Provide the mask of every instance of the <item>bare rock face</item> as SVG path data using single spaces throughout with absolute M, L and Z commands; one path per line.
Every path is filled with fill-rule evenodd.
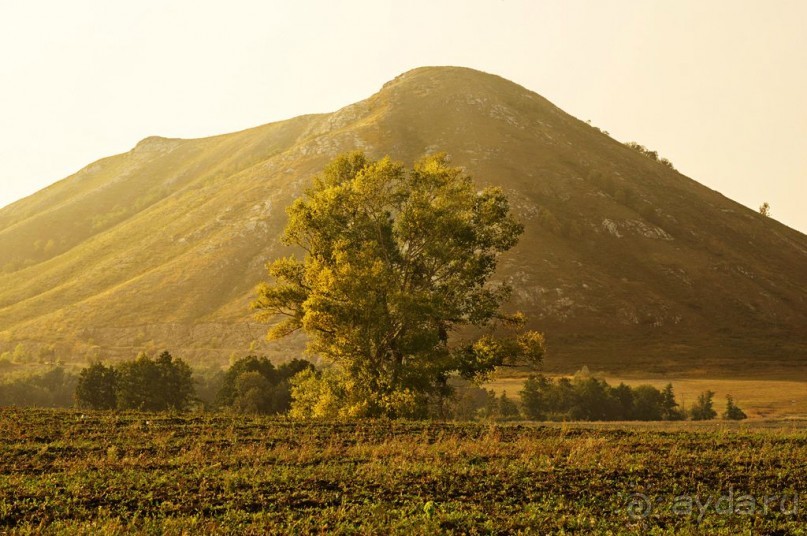
M 481 184 L 502 186 L 527 230 L 518 246 L 501 258 L 497 277 L 514 285 L 511 307 L 522 309 L 550 341 L 546 368 L 570 370 L 584 363 L 600 368 L 659 371 L 710 366 L 724 373 L 803 369 L 807 355 L 807 237 L 738 204 L 627 147 L 520 86 L 496 76 L 461 68 L 420 68 L 397 77 L 370 98 L 330 114 L 311 115 L 198 141 L 147 137 L 128 153 L 106 158 L 31 197 L 0 210 L 0 352 L 23 346 L 34 355 L 43 348 L 64 360 L 83 361 L 91 357 L 130 357 L 142 350 L 167 348 L 201 363 L 223 363 L 232 355 L 263 353 L 280 360 L 299 356 L 305 340 L 301 336 L 270 346 L 262 339 L 266 328 L 254 322 L 249 305 L 267 260 L 294 253 L 280 242 L 287 207 L 335 155 L 360 148 L 376 159 L 386 155 L 409 164 L 426 154 L 445 151 Z

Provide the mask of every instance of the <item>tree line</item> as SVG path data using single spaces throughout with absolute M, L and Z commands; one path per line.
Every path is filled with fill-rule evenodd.
M 666 158 L 660 157 L 657 151 L 649 149 L 643 145 L 636 142 L 631 141 L 624 144 L 625 146 L 638 152 L 644 156 L 654 161 L 658 162 L 667 167 L 675 171 L 675 169 L 672 163 Z
M 75 394 L 75 399 L 78 406 L 84 408 L 153 411 L 164 411 L 168 410 L 183 411 L 189 409 L 195 394 L 191 367 L 181 359 L 175 359 L 168 351 L 164 351 L 156 359 L 142 353 L 134 360 L 123 362 L 116 366 L 107 366 L 101 363 L 94 363 L 80 372 Z
M 74 394 L 78 378 L 60 365 L 44 372 L 29 375 L 7 374 L 0 382 L 0 406 L 7 406 L 68 407 L 72 405 L 74 400 Z
M 701 393 L 692 407 L 686 410 L 677 403 L 672 384 L 668 384 L 661 390 L 651 385 L 629 386 L 623 383 L 613 387 L 601 379 L 591 377 L 550 379 L 540 375 L 530 375 L 520 393 L 524 416 L 538 420 L 575 420 L 598 421 L 632 420 L 641 421 L 674 421 L 687 419 L 696 420 L 710 420 L 717 417 L 713 402 L 714 392 L 708 391 Z M 728 395 L 725 413 L 721 417 L 730 420 L 741 420 L 747 417 Z
M 112 365 L 93 363 L 76 375 L 58 367 L 44 373 L 0 382 L 0 406 L 80 407 L 85 409 L 157 411 L 227 411 L 237 413 L 290 416 L 298 419 L 338 417 L 338 392 L 339 386 L 329 369 L 317 369 L 307 360 L 297 359 L 276 366 L 268 358 L 251 355 L 233 361 L 227 370 L 194 371 L 181 359 L 175 358 L 167 351 L 154 358 L 142 353 L 135 359 Z M 719 416 L 714 404 L 714 391 L 704 391 L 689 409 L 678 405 L 671 383 L 662 389 L 647 385 L 632 387 L 622 384 L 613 387 L 603 380 L 579 373 L 572 378 L 550 378 L 537 374 L 527 377 L 517 399 L 489 390 L 456 376 L 446 382 L 451 394 L 434 401 L 427 409 L 427 417 L 450 420 L 537 420 L 544 421 L 685 420 L 710 420 Z M 729 420 L 745 419 L 746 415 L 728 394 L 725 408 L 720 417 Z
M 314 368 L 308 361 L 296 359 L 276 367 L 268 358 L 251 355 L 235 361 L 226 372 L 217 371 L 202 378 L 194 378 L 190 367 L 181 359 L 175 358 L 166 350 L 156 358 L 141 353 L 136 359 L 109 366 L 97 362 L 82 370 L 78 376 L 75 391 L 75 404 L 81 408 L 101 410 L 182 411 L 193 409 L 228 410 L 243 413 L 266 414 L 279 414 L 288 412 L 292 403 L 290 380 L 300 372 Z

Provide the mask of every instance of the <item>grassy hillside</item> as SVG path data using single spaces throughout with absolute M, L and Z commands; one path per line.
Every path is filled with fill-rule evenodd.
M 196 140 L 145 139 L 128 153 L 103 159 L 45 190 L 0 210 L 0 352 L 17 350 L 35 360 L 42 353 L 70 360 L 129 357 L 142 349 L 168 348 L 193 361 L 224 361 L 231 353 L 244 354 L 249 348 L 281 358 L 293 356 L 303 347 L 301 337 L 270 347 L 263 340 L 264 326 L 254 324 L 248 306 L 254 286 L 263 278 L 265 261 L 290 252 L 278 242 L 287 207 L 331 157 L 360 147 L 376 158 L 387 154 L 409 163 L 428 152 L 446 151 L 481 183 L 503 186 L 527 230 L 520 244 L 502 260 L 499 274 L 517 288 L 512 305 L 528 312 L 536 328 L 546 331 L 550 347 L 548 370 L 573 370 L 585 363 L 604 370 L 643 369 L 661 371 L 697 365 L 707 371 L 741 375 L 774 368 L 785 377 L 805 369 L 807 344 L 807 237 L 744 207 L 654 161 L 567 114 L 538 95 L 499 77 L 461 68 L 421 68 L 394 79 L 369 99 L 330 114 L 305 116 L 236 133 Z

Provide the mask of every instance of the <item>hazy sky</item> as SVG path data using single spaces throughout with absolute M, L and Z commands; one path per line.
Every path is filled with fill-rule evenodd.
M 619 141 L 638 141 L 670 159 L 682 173 L 754 209 L 767 200 L 776 219 L 807 233 L 807 102 L 807 1 L 757 0 L 440 1 L 244 0 L 69 0 L 0 1 L 0 207 L 65 177 L 98 158 L 126 151 L 146 136 L 197 137 L 229 132 L 306 113 L 332 111 L 373 94 L 386 81 L 411 68 L 427 65 L 462 65 L 498 74 L 537 92 L 571 114 L 606 130 Z

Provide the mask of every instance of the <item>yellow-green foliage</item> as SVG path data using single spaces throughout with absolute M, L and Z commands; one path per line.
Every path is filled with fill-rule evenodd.
M 471 379 L 481 376 L 504 364 L 522 363 L 537 364 L 543 355 L 543 335 L 523 330 L 524 315 L 504 315 L 499 309 L 512 290 L 506 284 L 490 285 L 500 254 L 514 246 L 524 228 L 511 217 L 508 200 L 499 188 L 477 189 L 468 175 L 458 168 L 450 167 L 444 154 L 424 158 L 409 171 L 387 158 L 372 162 L 362 153 L 350 153 L 335 159 L 314 182 L 314 186 L 291 206 L 284 240 L 305 250 L 305 259 L 282 258 L 268 266 L 273 283 L 260 285 L 255 305 L 261 319 L 283 318 L 268 333 L 274 339 L 303 328 L 309 336 L 309 351 L 336 364 L 344 397 L 342 414 L 361 415 L 415 416 L 424 414 L 427 397 L 448 395 L 446 380 L 454 372 Z M 462 326 L 516 328 L 518 335 L 487 334 L 463 341 L 448 336 Z M 319 391 L 325 407 L 332 407 L 330 390 L 321 391 L 328 383 L 308 377 L 308 391 Z M 315 404 L 307 404 L 306 415 L 330 416 Z
M 329 368 L 321 372 L 307 370 L 300 373 L 291 380 L 292 390 L 291 390 L 293 402 L 289 415 L 295 419 L 328 418 L 337 418 L 343 415 L 344 397 L 341 379 L 335 369 Z

